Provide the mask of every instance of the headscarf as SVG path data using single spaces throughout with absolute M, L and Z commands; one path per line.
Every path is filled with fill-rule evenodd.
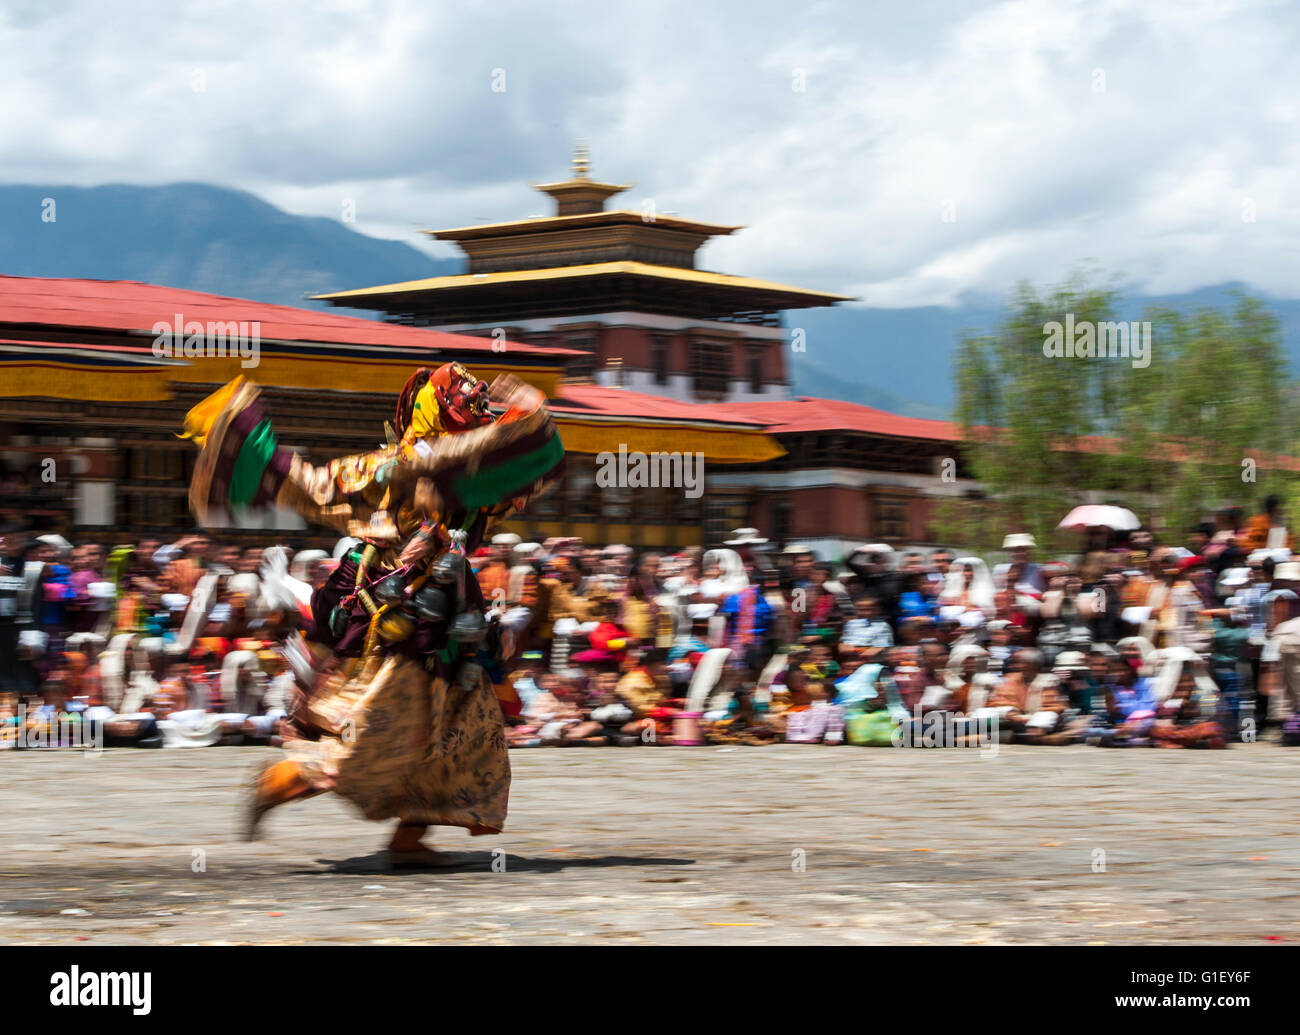
M 147 640 L 138 640 L 132 633 L 114 638 L 109 649 L 101 658 L 101 670 L 104 700 L 108 706 L 121 713 L 134 713 L 140 711 L 145 701 L 157 691 L 159 685 L 153 678 L 147 661 L 141 663 L 137 656 L 137 651 L 152 647 L 161 649 L 161 639 L 154 644 Z M 121 644 L 115 651 L 114 644 Z
M 260 712 L 262 699 L 266 691 L 267 678 L 262 671 L 257 654 L 250 650 L 236 650 L 228 654 L 223 661 L 220 679 L 221 694 L 225 707 L 236 713 L 251 714 Z M 243 685 L 246 681 L 239 678 L 246 673 L 251 678 L 252 686 L 248 689 Z
M 307 565 L 318 564 L 330 558 L 330 554 L 318 549 L 301 550 L 295 554 L 289 567 L 289 574 L 295 578 L 307 582 Z
M 714 549 L 705 553 L 700 570 L 706 570 L 714 563 L 719 564 L 720 572 L 715 578 L 705 579 L 700 585 L 700 592 L 705 596 L 723 598 L 741 592 L 748 587 L 749 581 L 744 569 L 744 562 L 736 551 L 729 549 Z
M 289 555 L 285 547 L 275 546 L 266 549 L 263 553 L 263 562 L 259 570 L 261 578 L 261 594 L 260 605 L 266 612 L 298 610 L 309 617 L 313 587 L 289 574 Z
M 1157 650 L 1148 638 L 1141 636 L 1128 636 L 1117 641 L 1116 647 L 1122 655 L 1125 648 L 1131 645 L 1136 647 L 1141 655 L 1142 661 L 1137 673 L 1140 676 L 1147 676 L 1151 674 L 1153 664 L 1157 661 Z
M 127 664 L 127 653 L 135 638 L 135 633 L 125 632 L 114 636 L 110 641 L 107 649 L 101 653 L 99 661 L 102 691 L 106 703 L 109 707 L 117 709 L 121 702 L 125 689 L 125 676 Z
M 1171 697 L 1177 688 L 1185 665 L 1192 664 L 1195 684 L 1195 699 L 1203 713 L 1207 706 L 1217 700 L 1218 689 L 1209 673 L 1205 661 L 1194 651 L 1187 647 L 1175 646 L 1158 652 L 1156 673 L 1153 682 L 1154 695 L 1157 702 L 1163 703 Z
M 970 658 L 986 658 L 990 655 L 986 649 L 976 644 L 958 644 L 951 652 L 946 664 L 946 669 L 950 673 L 960 676 L 964 662 Z
M 991 611 L 994 607 L 995 599 L 995 586 L 986 564 L 981 558 L 970 556 L 954 560 L 947 574 L 944 589 L 941 595 L 941 600 L 960 600 L 965 589 L 964 572 L 968 567 L 974 572 L 969 592 L 969 599 L 974 606 Z

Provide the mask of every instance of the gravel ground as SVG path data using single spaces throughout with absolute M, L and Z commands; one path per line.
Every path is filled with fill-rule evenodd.
M 250 772 L 278 751 L 254 748 L 16 752 L 0 753 L 0 942 L 11 944 L 575 943 L 730 944 L 1249 943 L 1300 940 L 1300 844 L 1295 837 L 1298 752 L 1260 743 L 1218 752 L 1006 747 L 989 759 L 977 752 L 806 746 L 516 750 L 509 830 L 499 837 L 472 839 L 458 828 L 438 831 L 437 845 L 463 853 L 462 866 L 442 871 L 390 873 L 381 850 L 390 826 L 366 823 L 333 795 L 288 805 L 267 818 L 264 841 L 243 844 L 236 836 L 236 806 Z

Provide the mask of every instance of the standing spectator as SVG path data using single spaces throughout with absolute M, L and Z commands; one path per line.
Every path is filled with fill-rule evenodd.
M 1246 528 L 1247 547 L 1251 550 L 1285 548 L 1289 553 L 1293 548 L 1293 537 L 1285 527 L 1285 516 L 1281 498 L 1276 495 L 1269 495 L 1265 501 L 1264 511 L 1250 518 Z

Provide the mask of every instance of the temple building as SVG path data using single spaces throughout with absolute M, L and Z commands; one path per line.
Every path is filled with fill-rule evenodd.
M 240 373 L 262 385 L 281 440 L 318 460 L 374 447 L 383 441 L 383 422 L 391 418 L 396 394 L 415 367 L 458 359 L 488 378 L 508 369 L 552 395 L 557 390 L 568 351 L 517 345 L 506 368 L 484 340 L 392 326 L 368 320 L 133 282 L 0 276 L 0 524 L 37 523 L 63 532 L 93 529 L 165 535 L 193 525 L 185 500 L 196 449 L 176 436 L 191 405 Z M 303 528 L 295 514 L 245 521 L 244 529 Z
M 466 256 L 465 273 L 317 295 L 330 305 L 382 312 L 389 322 L 574 351 L 553 407 L 585 432 L 564 436 L 572 460 L 564 490 L 521 523 L 520 533 L 561 534 L 653 545 L 717 542 L 730 528 L 751 524 L 778 540 L 797 538 L 830 557 L 867 537 L 899 542 L 930 543 L 936 498 L 978 491 L 960 470 L 956 428 L 946 422 L 912 419 L 836 400 L 794 398 L 786 362 L 789 343 L 783 312 L 852 301 L 845 296 L 700 269 L 697 253 L 710 239 L 743 229 L 606 204 L 632 186 L 591 179 L 588 153 L 579 147 L 568 179 L 534 186 L 554 201 L 553 215 L 426 232 L 437 240 L 454 242 Z M 700 437 L 659 441 L 644 434 L 649 417 L 700 423 L 711 428 L 730 422 L 764 428 L 779 448 L 763 459 L 706 449 L 707 489 L 700 507 L 669 494 L 597 487 L 594 454 L 619 448 L 705 448 Z M 947 459 L 951 477 L 940 477 Z
M 782 312 L 849 301 L 843 296 L 699 269 L 696 254 L 710 239 L 742 229 L 628 209 L 606 209 L 607 200 L 631 187 L 588 179 L 588 157 L 580 148 L 569 180 L 535 186 L 556 203 L 553 216 L 426 232 L 435 239 L 456 242 L 467 258 L 466 273 L 317 295 L 331 305 L 382 311 L 391 322 L 579 351 L 582 357 L 565 365 L 570 383 L 589 377 L 594 383 L 691 402 L 759 402 L 790 398 Z
M 549 398 L 569 458 L 563 482 L 507 526 L 531 539 L 568 533 L 591 541 L 665 547 L 717 544 L 735 527 L 754 526 L 775 542 L 806 541 L 828 559 L 869 538 L 902 546 L 934 543 L 935 506 L 941 498 L 979 493 L 961 466 L 958 429 L 946 422 L 906 418 L 846 402 L 793 396 L 783 312 L 849 301 L 843 296 L 701 269 L 697 253 L 709 240 L 741 229 L 606 204 L 630 186 L 591 179 L 586 152 L 579 150 L 569 179 L 535 187 L 554 201 L 555 214 L 428 233 L 459 245 L 466 258 L 465 273 L 318 295 L 326 304 L 384 314 L 384 320 L 275 305 L 139 283 L 0 276 L 0 525 L 31 524 L 106 541 L 172 535 L 192 525 L 185 497 L 196 450 L 175 436 L 188 407 L 240 372 L 262 385 L 280 440 L 316 462 L 377 446 L 402 384 L 414 369 L 457 359 L 486 379 L 508 370 L 540 388 Z M 609 477 L 610 463 L 636 454 L 701 462 L 697 477 L 666 484 Z M 329 540 L 288 514 L 273 514 L 216 533 L 237 542 L 264 542 L 273 530 L 301 544 L 326 545 Z M 174 347 L 159 348 L 159 326 L 175 330 Z M 246 355 L 249 333 L 257 336 L 256 358 Z
M 596 405 L 560 401 L 567 363 L 584 358 L 574 350 L 468 336 L 134 282 L 0 276 L 0 528 L 28 526 L 117 542 L 141 534 L 168 536 L 193 526 L 186 502 L 196 449 L 176 436 L 188 408 L 222 384 L 241 373 L 261 385 L 280 440 L 316 462 L 382 445 L 384 422 L 392 418 L 397 394 L 414 369 L 456 360 L 488 380 L 507 370 L 536 386 L 550 398 L 572 463 L 569 485 L 538 502 L 539 514 L 551 513 L 599 541 L 612 499 L 582 478 L 583 465 L 605 449 L 704 453 L 707 465 L 763 462 L 783 453 L 762 422 L 741 416 L 715 416 L 669 399 L 650 399 L 658 408 L 632 415 Z M 658 511 L 656 504 L 670 497 L 655 494 L 655 502 L 638 501 L 637 541 L 700 542 L 701 497 Z M 295 514 L 243 516 L 236 527 L 216 531 L 233 541 L 260 543 L 271 529 L 293 534 L 296 541 L 328 546 L 329 537 L 305 528 Z

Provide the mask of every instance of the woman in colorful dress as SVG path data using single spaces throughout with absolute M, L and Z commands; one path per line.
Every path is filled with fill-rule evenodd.
M 289 506 L 308 520 L 361 540 L 313 595 L 304 632 L 288 637 L 285 650 L 300 683 L 285 731 L 285 759 L 260 772 L 247 808 L 247 834 L 255 838 L 260 819 L 276 805 L 332 790 L 350 800 L 367 819 L 399 821 L 388 850 L 391 865 L 440 865 L 445 860 L 420 841 L 430 825 L 463 826 L 476 836 L 503 830 L 511 778 L 502 716 L 493 682 L 505 682 L 497 630 L 485 620 L 482 596 L 465 556 L 479 546 L 489 522 L 521 507 L 560 477 L 564 453 L 541 392 L 506 374 L 489 387 L 458 364 L 416 371 L 402 391 L 385 447 L 316 467 L 278 444 L 252 384 L 238 378 L 195 407 L 186 417 L 185 434 L 201 448 L 191 487 L 191 507 L 206 525 L 231 507 Z M 494 419 L 489 400 L 506 409 Z

